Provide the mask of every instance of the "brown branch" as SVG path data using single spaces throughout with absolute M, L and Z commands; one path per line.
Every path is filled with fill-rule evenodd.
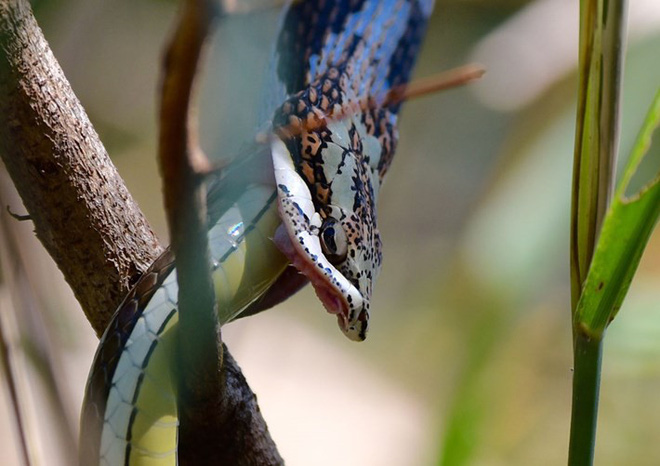
M 0 154 L 34 223 L 36 234 L 62 271 L 97 334 L 101 334 L 121 300 L 141 274 L 162 251 L 157 239 L 118 174 L 82 107 L 73 92 L 33 17 L 28 2 L 16 0 L 0 0 Z
M 0 154 L 34 224 L 37 235 L 59 266 L 98 334 L 106 327 L 116 307 L 133 284 L 162 251 L 161 246 L 118 175 L 97 135 L 64 76 L 33 17 L 27 0 L 0 0 Z M 193 452 L 200 446 L 203 454 L 210 446 L 214 450 L 202 461 L 191 455 L 182 459 L 181 464 L 216 464 L 259 465 L 282 464 L 252 393 L 231 356 L 225 349 L 221 378 L 224 389 L 219 404 L 212 407 L 220 420 L 210 430 L 204 421 L 189 427 L 179 441 L 183 452 Z
M 210 31 L 215 13 L 202 1 L 192 0 L 184 2 L 177 27 L 166 53 L 163 74 L 160 120 L 159 160 L 163 178 L 164 198 L 173 251 L 177 261 L 179 292 L 179 348 L 181 392 L 183 408 L 191 407 L 204 400 L 210 401 L 218 395 L 220 385 L 221 353 L 220 328 L 217 315 L 213 283 L 211 276 L 206 218 L 205 188 L 201 172 L 208 172 L 209 162 L 197 144 L 196 124 L 191 110 L 193 89 L 203 46 Z
M 203 174 L 209 171 L 210 163 L 198 145 L 192 98 L 204 46 L 216 14 L 211 4 L 202 0 L 184 1 L 175 33 L 166 52 L 161 100 L 159 157 L 163 180 L 163 189 L 172 245 L 177 262 L 177 276 L 179 284 L 179 322 L 177 360 L 178 366 L 177 380 L 179 407 L 179 464 L 239 464 L 242 458 L 233 456 L 234 446 L 230 443 L 224 445 L 229 451 L 218 447 L 217 440 L 230 438 L 235 429 L 231 424 L 226 424 L 231 408 L 225 397 L 226 383 L 222 357 L 222 343 L 210 267 Z M 254 403 L 254 396 L 250 391 L 246 398 Z

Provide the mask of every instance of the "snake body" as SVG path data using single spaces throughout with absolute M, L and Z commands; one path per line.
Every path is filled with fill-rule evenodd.
M 269 145 L 255 148 L 249 170 L 272 173 L 264 179 L 236 176 L 242 182 L 226 183 L 209 192 L 209 236 L 215 289 L 221 324 L 243 313 L 253 313 L 285 299 L 309 280 L 326 309 L 337 316 L 340 328 L 352 340 L 363 340 L 367 333 L 372 285 L 381 267 L 381 240 L 377 229 L 376 202 L 380 185 L 393 157 L 398 136 L 396 129 L 398 104 L 382 105 L 387 91 L 408 81 L 434 0 L 294 1 L 284 12 L 274 54 L 273 71 L 275 88 L 270 100 L 279 103 L 271 114 L 271 130 L 276 134 Z M 176 272 L 172 255 L 169 251 L 154 264 L 125 299 L 102 338 L 89 377 L 81 419 L 81 465 L 177 465 L 177 401 L 172 364 L 178 321 Z M 237 173 L 246 171 L 238 159 L 233 165 Z

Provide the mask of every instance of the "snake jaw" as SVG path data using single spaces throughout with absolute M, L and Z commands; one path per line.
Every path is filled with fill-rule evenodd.
M 279 198 L 279 210 L 283 223 L 277 230 L 273 239 L 277 247 L 284 253 L 294 266 L 310 280 L 317 295 L 329 313 L 337 315 L 339 327 L 348 338 L 355 341 L 365 340 L 368 323 L 368 302 L 359 290 L 332 264 L 327 259 L 323 253 L 319 238 L 321 219 L 315 208 L 309 189 L 304 181 L 296 171 L 289 151 L 281 140 L 275 140 L 272 144 L 273 165 Z
M 321 268 L 306 259 L 306 254 L 301 254 L 291 241 L 286 227 L 283 223 L 277 230 L 273 239 L 276 245 L 287 257 L 298 271 L 306 276 L 312 284 L 316 294 L 328 312 L 337 316 L 338 325 L 344 334 L 350 339 L 356 341 L 361 341 L 365 339 L 368 326 L 368 312 L 362 308 L 359 312 L 349 302 L 360 305 L 364 308 L 363 298 L 354 286 L 348 287 L 348 294 L 330 281 L 324 273 L 320 272 Z

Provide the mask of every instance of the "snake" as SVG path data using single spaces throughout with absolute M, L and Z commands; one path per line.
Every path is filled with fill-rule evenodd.
M 433 0 L 310 0 L 289 2 L 282 11 L 270 67 L 271 89 L 264 101 L 265 125 L 272 136 L 265 141 L 253 141 L 227 168 L 221 180 L 211 184 L 207 197 L 211 270 L 221 325 L 242 316 L 251 315 L 281 302 L 310 282 L 326 310 L 337 318 L 339 328 L 351 341 L 365 340 L 369 326 L 372 289 L 382 264 L 382 244 L 377 225 L 377 195 L 393 158 L 398 139 L 397 123 L 400 103 L 385 100 L 388 91 L 408 83 L 433 6 Z M 122 302 L 102 336 L 89 374 L 81 415 L 80 461 L 81 465 L 177 465 L 178 418 L 174 364 L 178 317 L 177 272 L 172 251 L 168 249 L 148 270 Z

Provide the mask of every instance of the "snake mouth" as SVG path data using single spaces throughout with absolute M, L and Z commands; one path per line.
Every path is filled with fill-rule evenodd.
M 355 341 L 364 340 L 366 333 L 366 323 L 363 297 L 359 290 L 330 263 L 323 253 L 318 235 L 322 223 L 320 215 L 316 211 L 308 186 L 296 171 L 289 151 L 281 140 L 275 140 L 272 144 L 273 165 L 278 193 L 278 209 L 283 223 L 276 230 L 273 240 L 278 247 L 298 270 L 310 280 L 319 298 L 328 312 L 337 316 L 339 327 L 348 338 Z
M 319 268 L 319 263 L 309 260 L 308 256 L 296 246 L 297 242 L 292 242 L 284 222 L 277 228 L 273 240 L 276 245 L 298 271 L 308 278 L 321 302 L 329 313 L 337 316 L 338 324 L 343 333 L 352 340 L 362 341 L 366 332 L 362 330 L 362 323 L 357 319 L 351 319 L 351 314 L 357 314 L 352 309 L 344 293 L 326 277 L 327 269 Z M 353 301 L 352 292 L 350 300 Z

